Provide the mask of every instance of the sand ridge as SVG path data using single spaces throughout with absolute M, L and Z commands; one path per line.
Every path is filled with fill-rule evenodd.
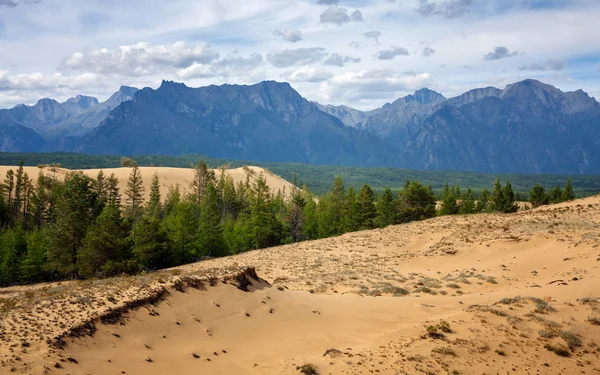
M 443 217 L 370 231 L 351 233 L 333 238 L 255 251 L 135 277 L 56 283 L 0 290 L 2 320 L 0 324 L 0 370 L 18 373 L 95 374 L 122 373 L 130 374 L 197 373 L 226 374 L 299 374 L 314 367 L 318 374 L 442 374 L 531 374 L 600 373 L 600 196 L 513 214 L 491 214 Z M 203 288 L 172 289 L 163 301 L 130 311 L 116 324 L 98 324 L 93 335 L 66 339 L 64 349 L 49 347 L 47 339 L 147 293 L 157 286 L 172 285 L 182 277 L 222 279 L 247 267 L 254 267 L 258 276 L 247 293 L 226 282 L 207 283 Z
M 146 199 L 149 197 L 151 184 L 154 174 L 157 173 L 159 177 L 161 195 L 164 200 L 170 189 L 179 186 L 181 193 L 184 194 L 188 192 L 190 184 L 194 177 L 194 169 L 190 168 L 144 167 L 139 167 L 145 189 L 144 194 Z M 288 197 L 293 188 L 292 184 L 284 179 L 261 167 L 248 166 L 237 168 L 225 169 L 227 175 L 231 176 L 236 186 L 240 182 L 245 182 L 248 176 L 251 184 L 261 175 L 265 178 L 274 195 L 281 190 Z M 107 179 L 113 172 L 119 181 L 119 190 L 121 194 L 124 194 L 129 176 L 133 168 L 125 167 L 119 168 L 91 169 L 81 169 L 83 173 L 95 180 L 101 169 L 105 175 Z M 34 167 L 24 167 L 24 171 L 33 182 L 34 184 L 41 169 L 46 176 L 52 176 L 60 180 L 64 179 L 65 175 L 71 170 L 63 168 L 54 168 L 46 167 L 42 168 Z M 18 167 L 14 166 L 0 166 L 0 176 L 4 177 L 9 170 L 16 172 Z M 221 173 L 220 169 L 214 169 L 217 180 L 219 179 Z

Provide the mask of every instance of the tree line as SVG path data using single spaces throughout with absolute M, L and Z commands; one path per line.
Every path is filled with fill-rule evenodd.
M 136 163 L 128 160 L 131 170 L 124 192 L 119 191 L 119 182 L 113 173 L 109 177 L 102 171 L 93 179 L 78 171 L 68 172 L 62 181 L 40 169 L 36 183 L 24 172 L 22 163 L 16 171 L 8 171 L 0 188 L 0 286 L 75 278 L 107 277 L 122 274 L 132 274 L 180 265 L 212 257 L 219 257 L 272 246 L 334 236 L 349 232 L 405 223 L 441 215 L 516 211 L 515 197 L 509 181 L 502 186 L 498 179 L 491 193 L 484 191 L 476 198 L 471 190 L 445 186 L 440 207 L 432 188 L 417 181 L 408 181 L 397 193 L 387 188 L 378 197 L 367 183 L 358 192 L 352 185 L 347 190 L 341 177 L 336 178 L 328 192 L 317 199 L 306 187 L 298 188 L 294 178 L 292 191 L 272 192 L 262 174 L 237 183 L 222 169 L 218 176 L 201 160 L 195 167 L 194 177 L 185 194 L 179 186 L 171 187 L 164 198 L 161 194 L 158 174 L 153 176 L 147 200 L 141 174 Z

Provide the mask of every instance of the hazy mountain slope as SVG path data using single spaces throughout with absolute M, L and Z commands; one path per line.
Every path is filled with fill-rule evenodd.
M 120 106 L 94 131 L 86 136 L 79 151 L 100 154 L 155 154 L 178 155 L 190 153 L 201 153 L 217 157 L 270 161 L 285 161 L 324 164 L 369 165 L 398 164 L 398 159 L 393 148 L 372 135 L 346 127 L 335 117 L 320 111 L 316 105 L 304 99 L 286 83 L 264 82 L 250 86 L 227 85 L 202 87 L 196 89 L 172 82 L 164 82 L 157 90 L 145 89 L 137 93 L 132 100 Z

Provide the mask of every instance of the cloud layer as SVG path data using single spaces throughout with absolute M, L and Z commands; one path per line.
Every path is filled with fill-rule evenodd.
M 493 85 L 499 87 L 526 78 L 536 78 L 565 90 L 582 89 L 600 98 L 600 49 L 595 36 L 600 34 L 600 3 L 595 0 L 401 0 L 363 0 L 359 1 L 319 0 L 242 0 L 193 2 L 189 0 L 134 0 L 119 2 L 100 0 L 78 1 L 0 0 L 0 51 L 11 51 L 0 55 L 0 109 L 20 103 L 32 103 L 45 96 L 63 100 L 78 93 L 106 98 L 121 85 L 157 87 L 163 79 L 182 81 L 191 86 L 228 83 L 252 84 L 264 79 L 289 80 L 301 94 L 311 100 L 371 109 L 426 86 L 451 96 L 476 87 Z

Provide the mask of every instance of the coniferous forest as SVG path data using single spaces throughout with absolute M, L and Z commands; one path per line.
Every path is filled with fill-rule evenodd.
M 69 172 L 62 181 L 42 169 L 35 179 L 25 173 L 22 165 L 6 174 L 0 188 L 0 286 L 79 278 L 106 277 L 123 274 L 132 274 L 180 265 L 212 257 L 219 257 L 271 246 L 334 236 L 348 232 L 371 229 L 444 215 L 496 212 L 510 213 L 517 210 L 516 198 L 509 180 L 503 186 L 498 179 L 490 192 L 484 190 L 477 196 L 469 189 L 445 186 L 440 197 L 441 204 L 431 188 L 417 181 L 407 181 L 402 189 L 394 191 L 388 188 L 377 196 L 368 184 L 357 190 L 352 186 L 346 188 L 340 176 L 334 180 L 329 191 L 321 197 L 314 197 L 306 187 L 273 193 L 262 176 L 236 184 L 226 173 L 215 174 L 202 160 L 197 164 L 193 181 L 184 194 L 178 186 L 172 187 L 166 196 L 161 196 L 158 174 L 153 177 L 148 199 L 137 163 L 130 161 L 131 172 L 125 190 L 120 192 L 117 177 L 99 172 L 94 180 L 77 171 Z M 556 188 L 547 193 L 543 187 L 535 185 L 529 194 L 532 206 L 574 199 L 573 189 L 569 180 L 564 189 Z

